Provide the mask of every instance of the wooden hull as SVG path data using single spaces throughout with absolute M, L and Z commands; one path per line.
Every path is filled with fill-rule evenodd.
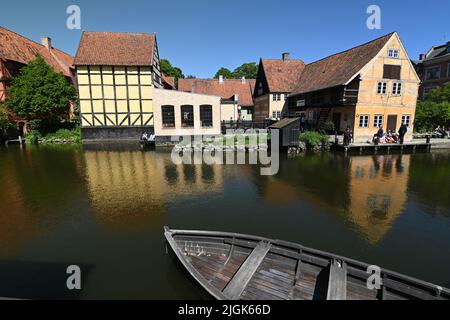
M 439 286 L 402 275 L 385 269 L 380 269 L 382 284 L 371 290 L 367 286 L 368 279 L 372 274 L 367 272 L 369 265 L 361 262 L 288 242 L 247 235 L 222 232 L 178 230 L 172 230 L 165 227 L 166 240 L 176 257 L 193 278 L 211 297 L 221 300 L 377 300 L 403 300 L 418 299 L 445 300 L 450 299 L 450 291 Z

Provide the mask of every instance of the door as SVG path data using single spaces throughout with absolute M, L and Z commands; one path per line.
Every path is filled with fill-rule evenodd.
M 387 124 L 387 131 L 392 130 L 394 132 L 396 132 L 397 120 L 397 115 L 388 115 Z
M 338 113 L 333 113 L 332 117 L 335 129 L 338 133 L 341 131 L 341 114 L 340 112 Z

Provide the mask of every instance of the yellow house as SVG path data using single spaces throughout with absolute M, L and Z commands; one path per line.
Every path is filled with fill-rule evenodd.
M 408 126 L 408 131 L 404 141 L 411 140 L 413 130 L 416 105 L 420 80 L 397 33 L 393 32 L 370 42 L 306 65 L 301 74 L 297 87 L 289 97 L 288 105 L 289 115 L 304 116 L 311 128 L 323 129 L 326 123 L 333 123 L 335 130 L 342 133 L 348 126 L 353 130 L 355 142 L 366 142 L 371 140 L 380 127 L 386 131 L 390 130 L 397 131 L 403 122 Z
M 155 34 L 135 33 L 84 32 L 74 61 L 76 69 L 82 134 L 82 139 L 137 139 L 145 131 L 153 132 L 153 87 L 162 87 L 159 56 L 156 38 Z

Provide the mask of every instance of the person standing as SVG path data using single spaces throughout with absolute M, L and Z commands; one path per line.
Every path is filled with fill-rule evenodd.
M 403 144 L 404 142 L 404 137 L 407 132 L 407 127 L 405 123 L 403 121 L 402 124 L 400 127 L 398 132 L 399 136 L 400 144 Z

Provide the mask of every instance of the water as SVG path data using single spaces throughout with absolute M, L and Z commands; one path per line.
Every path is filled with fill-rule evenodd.
M 56 298 L 197 299 L 200 295 L 166 253 L 163 232 L 164 224 L 174 228 L 232 231 L 288 240 L 374 264 L 445 286 L 450 287 L 450 151 L 411 155 L 349 156 L 330 154 L 314 154 L 292 159 L 282 158 L 279 175 L 272 177 L 260 177 L 258 167 L 246 165 L 237 166 L 173 165 L 168 152 L 143 152 L 128 146 L 105 147 L 57 146 L 17 148 L 0 148 L 0 296 L 23 298 Z M 66 290 L 66 267 L 74 263 L 82 268 L 82 290 L 75 292 Z

